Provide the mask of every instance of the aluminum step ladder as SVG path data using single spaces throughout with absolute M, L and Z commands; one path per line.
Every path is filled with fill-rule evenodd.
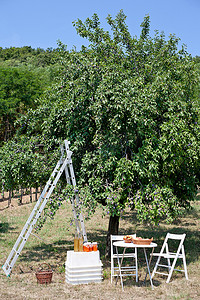
M 66 175 L 67 184 L 72 184 L 74 188 L 75 197 L 71 199 L 72 208 L 77 232 L 83 235 L 84 242 L 87 242 L 87 236 L 84 224 L 84 222 L 81 210 L 77 213 L 76 206 L 80 206 L 79 198 L 78 194 L 78 190 L 76 190 L 76 183 L 74 171 L 71 157 L 73 153 L 69 149 L 69 141 L 65 140 L 64 145 L 61 145 L 61 157 L 53 171 L 43 190 L 30 215 L 26 223 L 14 245 L 5 263 L 2 267 L 6 275 L 9 276 L 14 266 L 16 261 L 20 254 L 37 221 L 41 214 L 53 191 L 64 170 Z

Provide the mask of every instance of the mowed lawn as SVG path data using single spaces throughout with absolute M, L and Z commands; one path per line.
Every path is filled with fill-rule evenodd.
M 146 271 L 143 252 L 139 250 L 139 282 L 137 285 L 134 277 L 130 278 L 124 279 L 124 291 L 123 293 L 118 279 L 118 285 L 110 284 L 110 261 L 105 256 L 106 237 L 109 218 L 107 217 L 102 218 L 102 213 L 99 209 L 92 218 L 85 222 L 89 241 L 97 241 L 103 265 L 103 283 L 82 285 L 70 285 L 65 282 L 65 271 L 64 267 L 67 251 L 73 249 L 73 236 L 75 232 L 75 225 L 70 226 L 72 215 L 70 204 L 64 203 L 58 212 L 54 220 L 49 220 L 38 234 L 40 239 L 32 235 L 29 238 L 23 250 L 12 271 L 11 277 L 7 277 L 1 268 L 0 273 L 0 299 L 105 299 L 186 299 L 200 299 L 200 197 L 198 196 L 196 202 L 192 204 L 193 208 L 191 211 L 170 225 L 163 223 L 158 227 L 154 228 L 142 225 L 138 223 L 134 212 L 126 211 L 122 217 L 121 216 L 119 234 L 131 234 L 135 233 L 139 236 L 147 238 L 153 237 L 158 246 L 155 252 L 160 249 L 167 232 L 176 233 L 186 233 L 185 248 L 189 279 L 187 282 L 182 272 L 174 272 L 170 284 L 165 284 L 166 278 L 161 276 L 156 275 L 153 280 L 155 288 L 152 290 L 148 279 L 145 287 L 143 281 Z M 8 208 L 6 202 L 0 202 L 0 261 L 2 267 L 26 221 L 35 203 L 25 203 L 21 206 L 17 206 L 16 200 L 12 200 L 12 206 Z M 36 279 L 35 272 L 39 269 L 40 263 L 49 263 L 53 270 L 53 280 L 51 284 L 47 285 L 38 284 Z M 152 268 L 155 262 L 153 261 L 151 267 Z M 178 264 L 178 269 L 182 266 Z

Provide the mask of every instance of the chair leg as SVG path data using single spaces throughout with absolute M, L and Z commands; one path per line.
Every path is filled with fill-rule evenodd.
M 167 257 L 168 267 L 169 272 L 170 272 L 171 266 L 170 259 L 168 258 Z
M 159 262 L 160 262 L 160 258 L 162 257 L 159 256 L 156 262 L 154 269 L 152 273 L 152 276 L 151 277 L 153 278 L 157 270 Z
M 168 268 L 168 272 L 170 272 L 171 266 L 170 258 L 167 258 Z M 169 251 L 168 244 L 166 244 L 166 253 L 169 254 Z
M 184 248 L 182 245 L 183 262 L 184 268 L 186 280 L 188 280 L 188 277 L 187 268 L 185 254 Z
M 135 253 L 135 258 L 136 272 L 136 282 L 138 282 L 138 266 L 137 253 L 137 247 Z
M 120 263 L 120 260 L 118 254 L 118 249 L 116 246 L 117 257 L 119 269 L 119 274 L 121 282 L 122 290 L 123 292 L 124 290 L 123 283 L 121 271 L 121 264 L 123 261 L 123 256 L 122 258 Z M 115 285 L 116 285 L 118 280 L 118 276 L 117 276 Z M 125 251 L 125 247 L 124 250 L 123 255 L 124 256 Z
M 177 259 L 177 255 L 174 259 L 173 263 L 170 270 L 166 283 L 169 283 L 170 280 L 175 266 Z
M 112 283 L 114 272 L 114 264 L 113 266 L 114 263 L 112 257 L 111 260 L 111 285 Z

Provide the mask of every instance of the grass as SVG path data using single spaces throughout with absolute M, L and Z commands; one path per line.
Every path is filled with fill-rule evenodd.
M 167 232 L 176 233 L 186 233 L 185 248 L 189 279 L 187 282 L 184 276 L 181 272 L 174 272 L 171 282 L 168 284 L 164 283 L 166 279 L 158 276 L 154 276 L 154 282 L 155 288 L 152 292 L 149 279 L 146 286 L 141 285 L 146 273 L 143 253 L 139 251 L 139 284 L 135 284 L 135 279 L 131 278 L 124 279 L 125 292 L 122 292 L 120 284 L 110 284 L 110 261 L 105 259 L 104 255 L 106 243 L 106 238 L 108 223 L 108 216 L 102 219 L 101 215 L 101 211 L 97 211 L 90 221 L 85 222 L 89 241 L 98 241 L 101 258 L 103 265 L 103 274 L 104 280 L 99 284 L 77 285 L 70 285 L 65 282 L 65 270 L 64 266 L 67 251 L 73 249 L 73 236 L 75 231 L 75 227 L 69 225 L 72 214 L 70 204 L 64 204 L 58 212 L 54 220 L 49 220 L 39 234 L 40 240 L 31 235 L 14 267 L 10 278 L 6 276 L 2 269 L 0 271 L 0 299 L 100 299 L 145 299 L 200 299 L 200 223 L 199 219 L 200 215 L 200 199 L 193 204 L 193 210 L 170 225 L 163 223 L 157 228 L 151 228 L 138 224 L 134 212 L 126 211 L 120 221 L 120 234 L 126 234 L 137 233 L 137 236 L 149 237 L 153 237 L 158 246 L 157 251 L 160 248 Z M 0 208 L 0 265 L 4 264 L 35 203 L 25 204 L 19 207 L 12 199 L 12 206 L 9 208 L 4 207 L 2 202 Z M 53 281 L 49 286 L 37 284 L 35 272 L 43 262 L 50 264 L 53 270 Z

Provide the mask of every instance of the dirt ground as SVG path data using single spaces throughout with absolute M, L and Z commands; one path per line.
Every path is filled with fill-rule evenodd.
M 69 206 L 65 207 L 57 213 L 55 220 L 46 225 L 40 236 L 46 241 L 46 245 L 31 238 L 27 248 L 23 250 L 21 259 L 16 264 L 10 277 L 6 277 L 5 273 L 0 268 L 0 299 L 4 300 L 11 299 L 17 300 L 30 299 L 75 299 L 79 300 L 97 299 L 101 300 L 142 299 L 167 299 L 171 300 L 178 299 L 200 299 L 200 218 L 200 202 L 198 201 L 194 212 L 184 217 L 171 225 L 164 224 L 158 229 L 148 229 L 144 226 L 137 223 L 130 212 L 125 213 L 120 222 L 120 234 L 137 232 L 141 236 L 150 236 L 154 235 L 160 243 L 167 231 L 176 232 L 187 232 L 187 238 L 185 246 L 189 280 L 187 281 L 182 273 L 176 271 L 169 285 L 165 283 L 166 279 L 158 276 L 154 277 L 154 290 L 151 289 L 149 280 L 147 280 L 147 286 L 143 285 L 146 269 L 145 270 L 144 259 L 141 253 L 139 255 L 139 283 L 135 283 L 135 279 L 131 278 L 124 280 L 124 292 L 122 291 L 120 283 L 111 285 L 110 280 L 110 261 L 104 257 L 105 239 L 108 223 L 108 217 L 102 219 L 98 211 L 92 219 L 86 222 L 88 236 L 90 240 L 96 238 L 100 247 L 101 259 L 103 263 L 103 279 L 101 283 L 92 283 L 84 285 L 70 285 L 65 282 L 65 271 L 63 267 L 65 260 L 67 250 L 71 249 L 74 230 L 71 228 L 67 233 L 62 224 L 64 219 L 68 222 L 71 208 Z M 7 208 L 7 202 L 0 202 L 0 224 L 4 222 L 8 225 L 8 230 L 0 232 L 0 263 L 3 265 L 22 227 L 35 203 L 30 203 L 24 199 L 24 205 L 18 207 L 17 200 L 12 200 L 10 208 Z M 53 279 L 51 284 L 47 285 L 38 284 L 36 279 L 35 272 L 39 264 L 44 260 L 53 266 Z
M 64 274 L 53 274 L 53 280 L 51 284 L 45 285 L 37 284 L 35 275 L 34 273 L 18 274 L 13 274 L 11 278 L 7 278 L 1 273 L 1 277 L 0 289 L 1 299 L 9 300 L 14 299 L 18 300 L 25 299 L 80 299 L 103 299 L 101 300 L 110 299 L 111 300 L 130 299 L 200 299 L 200 285 L 198 279 L 200 275 L 198 271 L 196 274 L 190 274 L 188 282 L 183 278 L 179 278 L 173 281 L 169 284 L 164 283 L 163 279 L 159 281 L 156 280 L 154 290 L 151 290 L 150 286 L 146 287 L 142 285 L 142 281 L 141 280 L 137 286 L 134 281 L 125 284 L 124 291 L 123 293 L 120 284 L 116 286 L 110 283 L 110 279 L 104 279 L 101 283 L 81 285 L 70 285 L 65 282 Z

